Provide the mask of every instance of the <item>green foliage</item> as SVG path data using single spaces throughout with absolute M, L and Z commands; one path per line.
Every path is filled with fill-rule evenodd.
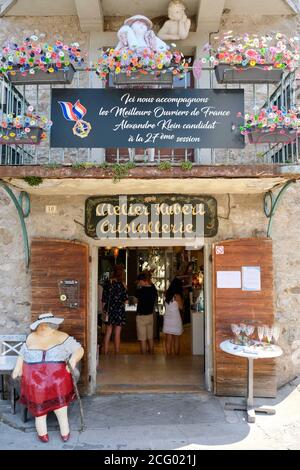
M 109 168 L 109 164 L 106 162 L 103 163 L 99 166 L 103 169 L 108 169 Z
M 182 170 L 186 171 L 190 171 L 193 167 L 193 166 L 192 162 L 188 161 L 183 161 L 181 164 L 181 166 Z
M 112 174 L 114 184 L 115 183 L 119 182 L 120 180 L 128 175 L 129 170 L 135 167 L 135 165 L 133 162 L 129 162 L 122 164 L 117 163 L 115 164 L 109 164 L 105 162 L 101 164 L 97 164 L 88 162 L 80 162 L 72 165 L 72 168 L 80 170 L 80 169 L 97 168 L 101 168 L 105 170 L 110 171 Z
M 77 169 L 86 169 L 95 167 L 96 169 L 97 165 L 97 164 L 89 162 L 78 162 L 80 163 L 76 163 L 72 164 L 72 168 Z
M 168 171 L 171 170 L 172 166 L 171 162 L 167 161 L 163 161 L 165 162 L 161 162 L 158 167 L 160 170 L 164 170 Z
M 42 177 L 34 176 L 28 176 L 23 178 L 23 180 L 30 186 L 38 186 L 43 183 L 43 179 Z
M 113 164 L 112 166 L 112 170 L 113 182 L 116 183 L 120 181 L 123 178 L 127 176 L 128 176 L 129 170 L 135 167 L 135 164 L 132 162 L 128 162 L 124 164 Z

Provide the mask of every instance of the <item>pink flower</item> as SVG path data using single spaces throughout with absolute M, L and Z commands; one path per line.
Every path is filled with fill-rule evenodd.
M 253 49 L 249 49 L 245 51 L 245 54 L 247 57 L 254 58 L 257 56 L 257 51 L 256 51 Z

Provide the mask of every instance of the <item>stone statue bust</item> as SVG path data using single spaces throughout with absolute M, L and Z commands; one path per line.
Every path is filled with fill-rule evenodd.
M 168 14 L 169 20 L 166 21 L 158 33 L 158 35 L 161 39 L 170 40 L 182 40 L 187 38 L 188 36 L 191 24 L 191 20 L 186 16 L 185 11 L 185 7 L 183 3 L 179 0 L 173 0 L 169 3 L 168 10 Z
M 144 16 L 140 15 L 136 15 L 129 18 L 124 21 L 124 25 L 120 28 L 117 34 L 119 41 L 116 47 L 117 50 L 120 50 L 128 48 L 133 49 L 131 50 L 142 48 L 149 48 L 155 51 L 165 51 L 169 49 L 169 47 L 166 43 L 156 36 L 152 29 L 153 25 L 150 19 Z

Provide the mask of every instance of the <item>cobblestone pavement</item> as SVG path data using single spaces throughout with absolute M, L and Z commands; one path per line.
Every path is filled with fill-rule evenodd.
M 149 450 L 194 449 L 300 449 L 300 377 L 281 388 L 276 399 L 257 399 L 255 403 L 273 406 L 276 408 L 276 415 L 267 416 L 262 414 L 256 415 L 256 422 L 252 424 L 247 423 L 244 412 L 224 411 L 224 405 L 228 398 L 215 397 L 205 392 L 194 394 L 123 394 L 88 397 L 83 398 L 86 428 L 80 433 L 80 419 L 78 403 L 74 401 L 69 410 L 71 437 L 67 443 L 61 442 L 55 416 L 51 413 L 48 418 L 49 443 L 45 444 L 38 441 L 36 436 L 33 417 L 23 424 L 19 413 L 11 415 L 8 403 L 0 400 L 0 450 L 27 449 L 82 449 L 126 450 L 141 449 Z M 230 401 L 237 401 L 236 397 Z

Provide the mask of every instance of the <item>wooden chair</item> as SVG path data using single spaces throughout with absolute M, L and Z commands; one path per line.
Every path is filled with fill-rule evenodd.
M 5 376 L 8 376 L 9 391 L 11 406 L 11 412 L 15 415 L 16 405 L 16 397 L 18 389 L 17 382 L 11 378 L 11 374 L 15 366 L 21 347 L 26 340 L 26 334 L 20 335 L 0 335 L 0 380 L 1 388 L 0 395 L 1 399 L 5 399 L 5 386 L 4 388 L 5 380 Z M 25 416 L 25 411 L 22 415 Z

